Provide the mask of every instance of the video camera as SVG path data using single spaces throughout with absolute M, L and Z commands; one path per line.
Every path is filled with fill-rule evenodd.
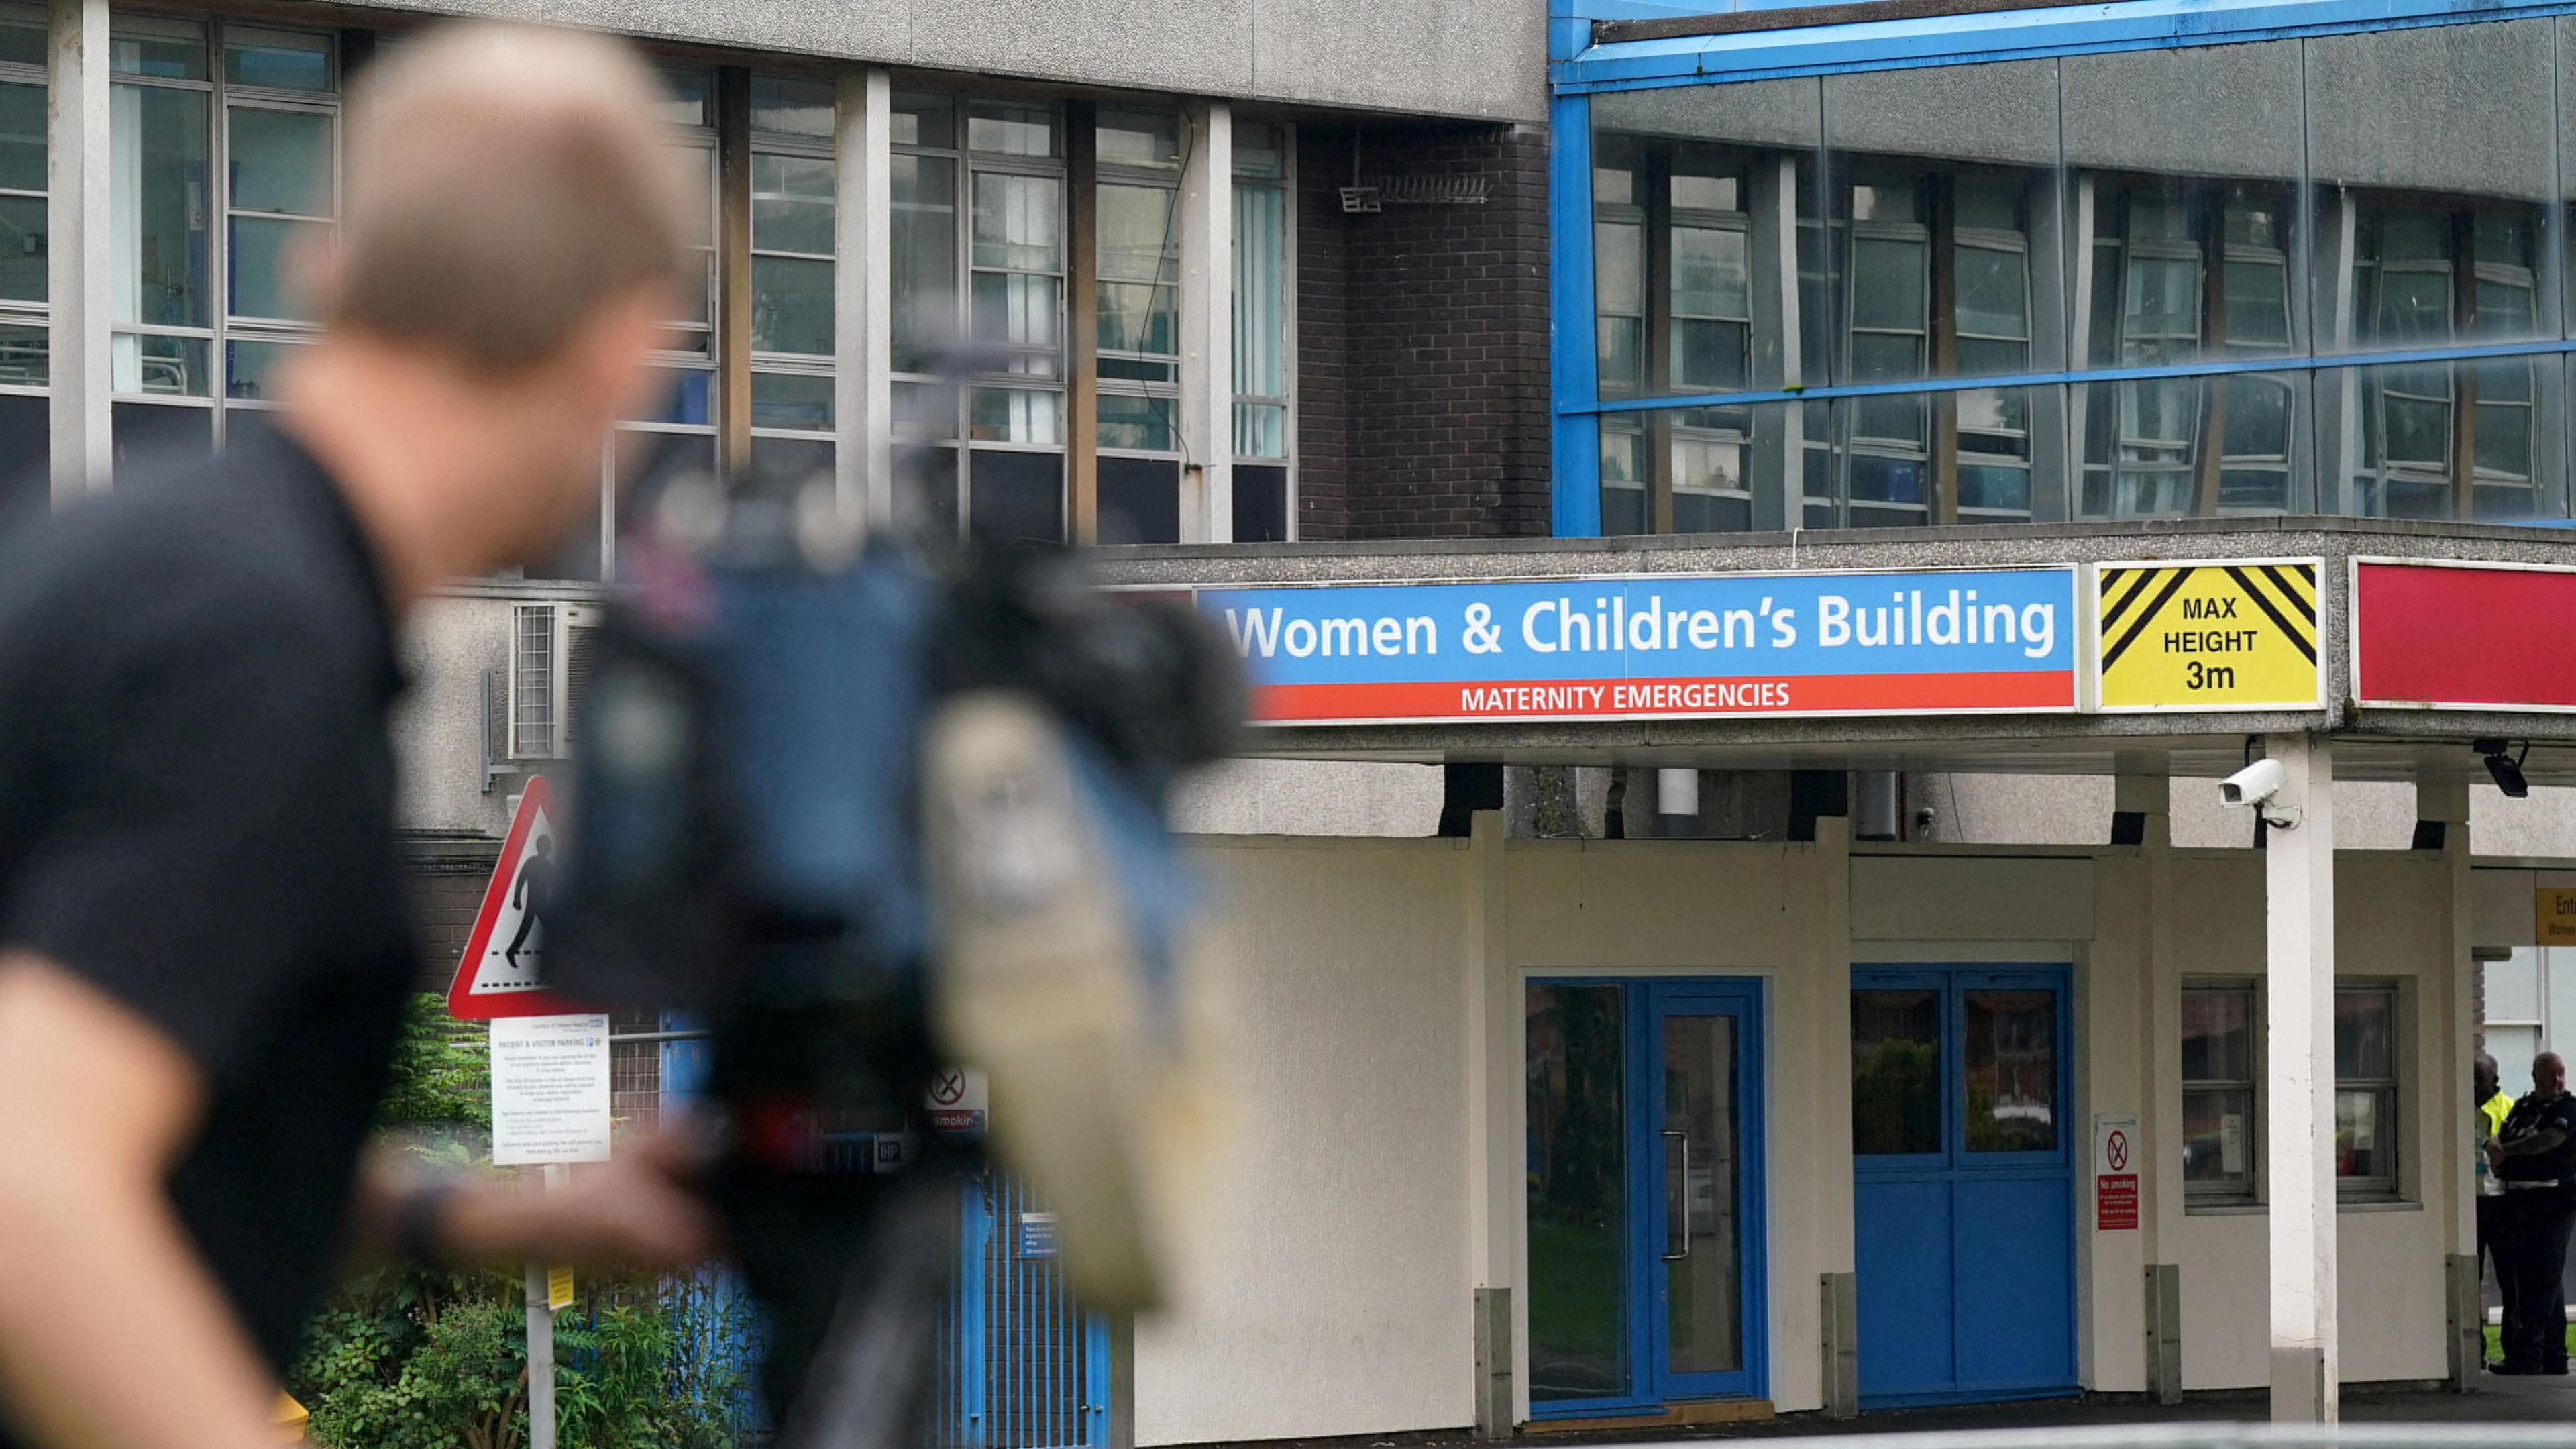
M 591 668 L 567 832 L 572 849 L 556 966 L 566 993 L 595 1002 L 683 1011 L 707 1023 L 721 1150 L 710 1187 L 764 1320 L 763 1387 L 791 1446 L 917 1444 L 947 1277 L 959 1174 L 982 1169 L 982 1143 L 934 1135 L 923 1159 L 896 1176 L 835 1171 L 826 1147 L 833 1133 L 905 1129 L 939 1068 L 966 1063 L 988 1074 L 996 1152 L 1057 1209 L 1075 1293 L 1093 1309 L 1148 1307 L 1160 1294 L 1187 1128 L 1167 1117 L 1197 1047 L 1181 972 L 1198 936 L 1199 897 L 1162 819 L 1173 777 L 1224 754 L 1243 713 L 1237 663 L 1224 638 L 1190 610 L 1095 589 L 1069 552 L 878 536 L 863 545 L 824 478 L 781 496 L 744 496 L 702 476 L 675 479 L 635 503 L 647 525 L 620 547 L 628 594 L 611 604 Z

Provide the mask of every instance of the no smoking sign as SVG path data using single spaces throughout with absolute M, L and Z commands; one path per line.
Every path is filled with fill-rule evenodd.
M 2099 1116 L 2095 1118 L 2096 1231 L 2136 1231 L 2139 1226 L 2139 1177 L 2132 1169 L 2132 1147 L 2138 1124 L 2135 1116 Z

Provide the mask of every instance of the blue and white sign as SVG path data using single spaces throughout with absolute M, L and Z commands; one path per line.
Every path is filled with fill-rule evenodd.
M 2069 712 L 2076 708 L 2076 569 L 2042 568 L 1868 573 L 1673 575 L 1561 580 L 1197 589 L 1196 604 L 1224 628 L 1244 657 L 1254 688 L 1253 719 L 1268 724 L 2017 712 Z

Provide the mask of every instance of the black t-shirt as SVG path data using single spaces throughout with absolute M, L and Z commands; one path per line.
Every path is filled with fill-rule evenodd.
M 2559 1130 L 2564 1140 L 2553 1151 L 2505 1156 L 2497 1172 L 2505 1182 L 2563 1180 L 2576 1175 L 2576 1094 L 2563 1092 L 2547 1099 L 2536 1092 L 2523 1095 L 2515 1104 L 2498 1136 L 2509 1144 L 2551 1129 Z
M 378 567 L 338 489 L 303 449 L 265 429 L 222 454 L 132 482 L 0 541 L 0 944 L 34 951 L 96 985 L 166 1033 L 202 1070 L 208 1089 L 204 1121 L 167 1180 L 178 1214 L 265 1356 L 282 1369 L 329 1280 L 359 1154 L 384 1087 L 414 961 L 393 833 L 394 770 L 386 714 L 402 683 Z

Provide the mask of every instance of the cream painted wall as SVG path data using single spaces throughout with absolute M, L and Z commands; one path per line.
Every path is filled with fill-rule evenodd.
M 1473 1289 L 1510 1287 L 1526 1344 L 1520 991 L 1530 975 L 1595 973 L 1749 975 L 1766 981 L 1770 1390 L 1781 1411 L 1819 1408 L 1823 1391 L 1817 1278 L 1852 1266 L 1847 997 L 1852 959 L 2070 961 L 2075 971 L 2075 1100 L 2065 1105 L 2077 1153 L 2079 1348 L 2086 1387 L 2119 1392 L 2145 1388 L 2143 1265 L 2180 1264 L 2185 1387 L 2254 1387 L 2266 1377 L 2265 1224 L 2260 1212 L 2184 1213 L 2171 1127 L 2180 1114 L 2175 1015 L 2183 976 L 2262 974 L 2262 860 L 2250 852 L 2104 848 L 1984 856 L 1878 846 L 1855 858 L 1831 821 L 1817 843 L 1200 837 L 1194 847 L 1234 906 L 1228 995 L 1244 1028 L 1241 1077 L 1249 1095 L 1213 1279 L 1186 1311 L 1139 1328 L 1135 1387 L 1140 1444 L 1452 1429 L 1473 1417 Z M 2345 1376 L 2353 1381 L 2439 1378 L 2444 1371 L 2442 1261 L 2449 1224 L 2447 1102 L 2461 1027 L 2446 980 L 2443 858 L 2402 852 L 2347 852 L 2340 858 L 2338 930 L 2343 973 L 2405 983 L 2407 1203 L 2340 1216 Z M 2149 1169 L 2139 1232 L 2091 1232 L 2090 1117 L 2137 1112 Z
M 1136 1441 L 1144 1445 L 1454 1428 L 1471 1421 L 1473 1346 L 1466 1213 L 1469 1085 L 1459 1003 L 1466 984 L 1462 939 L 1471 859 L 1464 842 L 1199 837 L 1193 850 L 1230 906 L 1229 967 L 1220 985 L 1238 1036 L 1236 1142 L 1225 1158 L 1220 1220 L 1199 1294 L 1178 1311 L 1138 1325 L 1135 1362 Z

